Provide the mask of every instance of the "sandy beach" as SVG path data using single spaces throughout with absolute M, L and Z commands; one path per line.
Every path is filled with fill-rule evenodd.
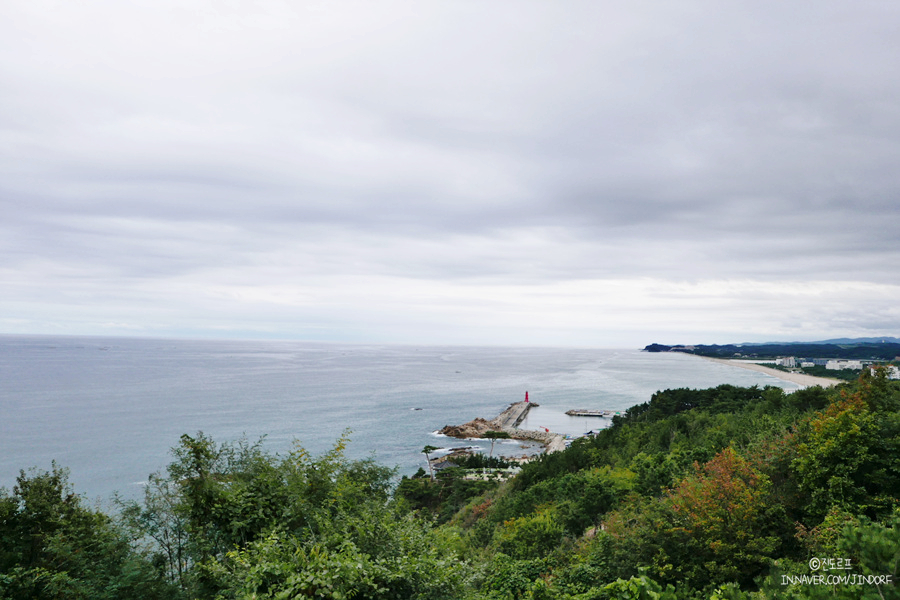
M 829 378 L 819 377 L 803 374 L 786 372 L 759 364 L 747 362 L 725 359 L 721 359 L 701 356 L 700 358 L 729 366 L 737 367 L 768 374 L 768 375 L 806 387 L 814 386 L 829 387 L 842 383 L 842 380 Z

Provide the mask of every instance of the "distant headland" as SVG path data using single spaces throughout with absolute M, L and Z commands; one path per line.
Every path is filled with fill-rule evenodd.
M 786 356 L 793 356 L 858 360 L 887 361 L 897 360 L 900 355 L 900 339 L 893 337 L 878 338 L 838 339 L 813 342 L 789 342 L 749 343 L 717 345 L 694 344 L 690 345 L 668 345 L 656 343 L 647 345 L 643 350 L 649 352 L 680 352 L 715 358 L 775 359 Z

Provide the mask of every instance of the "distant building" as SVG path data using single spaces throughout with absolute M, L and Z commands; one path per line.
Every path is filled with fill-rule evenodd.
M 799 364 L 803 368 L 811 368 L 816 366 L 816 363 L 811 361 L 804 361 Z
M 887 365 L 883 367 L 886 368 L 887 374 L 888 379 L 895 380 L 900 380 L 900 367 L 891 365 Z M 874 374 L 877 367 L 875 366 L 870 367 L 873 374 Z
M 776 359 L 775 364 L 781 366 L 788 368 L 792 368 L 796 367 L 797 363 L 795 357 L 783 357 Z
M 843 370 L 847 369 L 856 370 L 861 370 L 863 366 L 862 362 L 858 360 L 849 360 L 842 359 L 838 360 L 829 360 L 824 367 L 829 370 Z

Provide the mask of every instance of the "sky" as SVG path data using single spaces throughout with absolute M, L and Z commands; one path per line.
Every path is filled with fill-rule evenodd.
M 618 1 L 438 0 L 390 1 L 4 0 L 0 13 L 0 333 L 313 340 L 369 343 L 629 347 L 654 343 L 716 343 L 900 335 L 900 3 L 885 1 Z

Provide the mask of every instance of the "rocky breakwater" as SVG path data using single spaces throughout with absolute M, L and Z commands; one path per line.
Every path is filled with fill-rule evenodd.
M 461 425 L 447 425 L 438 432 L 451 437 L 462 438 L 483 438 L 487 432 L 494 431 L 504 432 L 514 439 L 537 442 L 545 445 L 547 452 L 555 452 L 565 448 L 565 438 L 561 435 L 547 431 L 519 430 L 518 425 L 522 422 L 531 408 L 539 405 L 523 401 L 511 405 L 493 419 L 477 418 Z

